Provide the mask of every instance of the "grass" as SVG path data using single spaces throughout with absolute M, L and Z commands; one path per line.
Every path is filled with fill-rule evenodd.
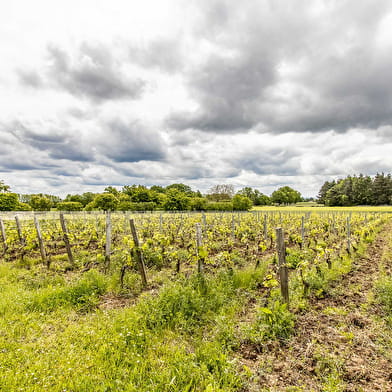
M 381 260 L 381 269 L 380 276 L 375 285 L 375 297 L 376 301 L 382 305 L 384 312 L 389 323 L 392 323 L 392 279 L 390 271 L 391 271 L 392 255 L 392 236 L 390 233 L 386 240 L 389 246 L 384 250 Z
M 392 315 L 392 278 L 384 276 L 377 282 L 376 287 L 376 294 L 379 301 L 382 304 L 385 311 L 388 316 L 391 317 Z
M 49 285 L 47 287 L 41 288 L 32 296 L 26 301 L 26 310 L 34 312 L 50 312 L 62 307 L 70 307 L 80 311 L 87 311 L 98 305 L 99 301 L 99 296 L 103 295 L 107 290 L 108 285 L 107 278 L 96 271 L 92 270 L 82 276 L 81 278 L 69 285 L 56 284 L 55 286 Z
M 203 278 L 197 275 L 172 282 L 167 281 L 159 293 L 145 292 L 135 305 L 124 308 L 101 310 L 97 306 L 101 297 L 110 287 L 110 279 L 97 271 L 92 270 L 82 276 L 75 276 L 67 280 L 53 276 L 42 276 L 33 270 L 27 271 L 3 264 L 0 268 L 0 381 L 0 390 L 9 391 L 168 391 L 203 391 L 218 392 L 240 390 L 244 384 L 244 375 L 230 355 L 235 343 L 234 320 L 251 298 L 256 296 L 258 288 L 264 280 L 266 268 L 263 264 L 258 270 L 227 271 Z
M 80 391 L 201 392 L 231 392 L 245 390 L 251 373 L 239 360 L 241 345 L 245 340 L 261 345 L 268 340 L 287 341 L 293 332 L 295 319 L 279 301 L 280 297 L 277 288 L 272 288 L 270 301 L 265 301 L 264 294 L 270 288 L 267 283 L 267 262 L 258 267 L 239 270 L 229 269 L 204 276 L 193 275 L 189 277 L 179 275 L 174 282 L 172 276 L 160 275 L 159 284 L 152 284 L 149 291 L 120 289 L 117 276 L 104 275 L 93 269 L 85 273 L 48 271 L 40 265 L 31 263 L 29 270 L 6 264 L 0 266 L 0 391 Z M 311 269 L 307 277 L 312 292 L 324 294 L 328 285 L 350 269 L 351 262 L 348 256 L 334 261 L 331 270 L 325 265 L 319 270 Z M 316 369 L 326 391 L 341 390 L 342 384 L 339 375 L 340 364 L 333 356 L 325 358 L 321 356 L 316 358 L 318 365 Z M 133 298 L 127 307 L 102 307 L 103 296 L 121 294 Z M 303 299 L 301 281 L 294 278 L 291 284 L 293 308 L 298 307 Z M 137 274 L 129 273 L 126 277 L 126 287 L 139 280 Z M 297 263 L 292 252 L 291 264 Z M 243 323 L 247 323 L 247 328 L 241 329 Z

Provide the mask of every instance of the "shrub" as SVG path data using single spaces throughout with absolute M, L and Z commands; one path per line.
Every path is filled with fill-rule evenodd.
M 201 197 L 196 197 L 192 199 L 191 198 L 191 202 L 190 206 L 192 210 L 197 211 L 202 211 L 206 210 L 207 202 L 207 201 L 205 198 Z
M 64 211 L 80 211 L 83 209 L 83 205 L 79 202 L 75 202 L 71 201 L 68 202 L 64 201 L 66 202 L 61 202 L 57 204 L 57 210 Z
M 126 201 L 122 201 L 117 205 L 117 210 L 122 211 L 153 211 L 156 207 L 156 203 L 154 202 L 136 202 Z
M 30 201 L 30 206 L 31 206 L 33 210 L 40 211 L 46 211 L 51 209 L 53 202 L 47 197 L 39 195 L 32 195 Z
M 205 209 L 211 211 L 231 211 L 233 210 L 233 206 L 232 202 L 228 201 L 224 202 L 208 202 L 206 205 Z
M 95 196 L 92 202 L 87 205 L 85 209 L 88 210 L 95 209 L 107 211 L 113 210 L 112 211 L 116 210 L 118 203 L 118 199 L 113 194 L 109 193 L 103 193 Z
M 0 193 L 0 211 L 15 211 L 19 203 L 18 200 L 18 195 L 15 193 Z
M 15 210 L 18 211 L 31 211 L 32 209 L 30 205 L 26 203 L 20 202 L 19 202 L 16 207 Z
M 252 208 L 253 203 L 252 202 L 248 197 L 238 194 L 233 197 L 232 202 L 233 206 L 233 210 L 236 210 L 247 211 Z
M 169 189 L 166 194 L 166 200 L 164 201 L 163 208 L 167 211 L 183 211 L 188 209 L 190 204 L 190 199 L 185 193 L 181 192 L 176 189 Z

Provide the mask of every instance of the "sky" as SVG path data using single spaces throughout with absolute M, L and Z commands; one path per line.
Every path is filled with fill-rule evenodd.
M 206 193 L 215 184 L 232 184 L 237 189 L 250 185 L 268 195 L 281 186 L 291 186 L 306 196 L 316 196 L 324 181 L 361 173 L 371 175 L 392 170 L 392 2 L 380 0 L 225 0 L 67 0 L 1 1 L 0 14 L 0 178 L 16 193 L 47 193 L 63 196 L 69 193 L 100 192 L 108 185 L 119 187 L 132 184 L 163 185 L 181 182 Z

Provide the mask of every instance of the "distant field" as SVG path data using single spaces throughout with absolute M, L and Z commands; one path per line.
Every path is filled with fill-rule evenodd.
M 350 206 L 342 207 L 329 207 L 317 204 L 318 203 L 297 203 L 296 205 L 282 206 L 257 206 L 253 207 L 252 211 L 301 211 L 306 210 L 317 211 L 352 211 L 387 212 L 392 212 L 392 206 L 358 206 L 348 207 Z

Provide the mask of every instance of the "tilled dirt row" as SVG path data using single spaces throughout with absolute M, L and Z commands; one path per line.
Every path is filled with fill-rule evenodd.
M 344 391 L 349 392 L 392 391 L 392 355 L 389 351 L 391 344 L 391 334 L 385 334 L 385 325 L 378 316 L 380 309 L 372 301 L 374 283 L 378 277 L 382 255 L 388 244 L 387 238 L 392 229 L 392 224 L 388 224 L 382 230 L 375 241 L 369 246 L 365 255 L 355 261 L 351 272 L 343 277 L 334 290 L 334 294 L 326 298 L 312 301 L 309 310 L 297 316 L 296 333 L 284 346 L 279 345 L 273 346 L 267 352 L 245 355 L 243 361 L 254 373 L 252 384 L 248 391 Z

